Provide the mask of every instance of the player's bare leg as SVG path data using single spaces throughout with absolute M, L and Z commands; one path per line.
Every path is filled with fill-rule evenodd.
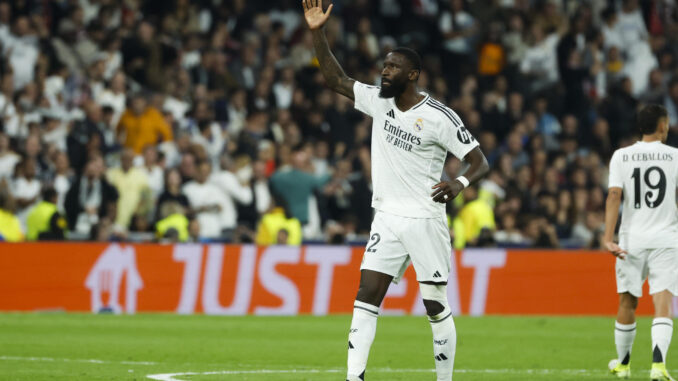
M 451 381 L 456 349 L 456 330 L 450 307 L 447 298 L 446 283 L 420 282 L 420 288 L 423 301 L 431 325 L 433 336 L 433 346 L 437 377 L 437 381 Z
M 377 319 L 380 305 L 384 298 L 393 277 L 386 274 L 370 270 L 362 270 L 360 284 L 354 305 L 353 316 L 349 334 L 348 349 L 348 361 L 347 381 L 353 381 L 364 380 L 369 351 L 375 336 Z
M 652 295 L 655 309 L 655 318 L 653 319 L 651 331 L 652 340 L 653 360 L 651 375 L 652 380 L 668 381 L 673 380 L 666 370 L 665 362 L 669 346 L 671 341 L 673 328 L 673 322 L 671 318 L 671 305 L 673 296 L 668 290 L 664 290 Z
M 630 378 L 630 359 L 632 347 L 636 333 L 636 324 L 635 313 L 638 303 L 638 298 L 627 292 L 619 294 L 619 305 L 617 317 L 615 324 L 615 344 L 618 357 L 610 361 L 609 368 L 612 374 L 620 378 Z

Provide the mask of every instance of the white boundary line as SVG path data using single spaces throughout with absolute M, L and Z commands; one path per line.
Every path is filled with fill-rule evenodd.
M 11 356 L 0 356 L 0 361 L 24 361 L 47 362 L 72 362 L 81 363 L 104 364 L 112 364 L 135 365 L 158 365 L 158 362 L 138 361 L 114 361 L 95 359 L 74 359 L 62 358 L 40 357 L 33 357 Z
M 227 375 L 262 374 L 299 374 L 344 373 L 345 369 L 330 369 L 284 370 L 262 369 L 260 370 L 231 370 L 200 372 L 186 372 L 176 373 L 154 374 L 146 375 L 147 378 L 158 381 L 186 381 L 186 379 L 180 379 L 175 377 L 192 376 Z M 559 374 L 575 376 L 599 376 L 608 372 L 603 369 L 597 372 L 586 369 L 455 369 L 454 373 L 477 374 L 502 374 L 525 375 L 550 375 Z M 404 369 L 382 368 L 369 369 L 371 373 L 435 373 L 435 369 Z
M 187 381 L 183 376 L 235 375 L 256 374 L 343 374 L 346 369 L 328 369 L 276 369 L 228 370 L 197 372 L 188 372 L 153 374 L 146 375 L 148 379 L 159 381 Z M 455 369 L 454 373 L 469 374 L 502 374 L 525 375 L 565 375 L 585 377 L 590 376 L 599 377 L 608 372 L 602 367 L 599 371 L 587 369 L 517 369 L 505 368 L 503 369 Z M 148 361 L 119 361 L 96 359 L 78 359 L 42 357 L 7 356 L 1 355 L 0 361 L 17 361 L 50 362 L 80 363 L 99 364 L 141 365 L 145 366 L 162 365 L 163 363 Z M 371 368 L 369 372 L 376 373 L 434 373 L 435 369 L 421 369 Z

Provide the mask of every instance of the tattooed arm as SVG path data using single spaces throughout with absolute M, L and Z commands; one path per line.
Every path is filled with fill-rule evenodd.
M 322 12 L 322 0 L 302 0 L 305 18 L 312 34 L 314 46 L 319 63 L 321 71 L 326 81 L 328 86 L 336 92 L 354 100 L 353 86 L 356 81 L 347 76 L 330 50 L 326 37 L 322 28 L 329 16 L 333 6 L 331 3 L 326 12 Z

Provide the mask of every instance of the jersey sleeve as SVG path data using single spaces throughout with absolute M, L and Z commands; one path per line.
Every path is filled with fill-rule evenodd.
M 354 93 L 355 107 L 358 110 L 370 116 L 376 111 L 376 103 L 380 89 L 379 87 L 366 85 L 366 84 L 356 81 L 355 82 L 353 88 Z
M 608 189 L 615 187 L 619 188 L 623 188 L 623 184 L 622 165 L 620 156 L 619 151 L 615 151 L 612 156 L 610 163 L 609 168 Z
M 445 109 L 445 111 L 441 117 L 440 122 L 440 141 L 441 145 L 456 157 L 461 160 L 472 150 L 480 144 L 465 127 L 461 121 L 460 117 L 450 109 Z

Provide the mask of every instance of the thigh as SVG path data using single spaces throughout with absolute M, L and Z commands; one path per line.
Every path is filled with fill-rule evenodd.
M 646 262 L 647 254 L 645 250 L 636 250 L 638 251 L 629 252 L 624 260 L 617 258 L 616 260 L 615 267 L 617 290 L 618 294 L 629 293 L 637 298 L 642 297 L 642 286 L 647 275 L 647 266 Z
M 661 249 L 654 249 L 649 252 L 648 257 L 648 261 L 649 273 L 648 278 L 650 289 L 650 294 L 654 294 L 666 290 L 674 295 L 678 295 L 678 249 L 670 248 L 663 248 Z
M 402 272 L 402 268 L 407 266 L 409 259 L 407 251 L 402 243 L 389 226 L 394 224 L 393 216 L 378 212 L 373 221 L 370 234 L 370 239 L 366 246 L 361 266 L 361 270 L 370 270 L 386 274 L 398 279 Z
M 418 282 L 425 282 L 442 283 L 447 282 L 449 273 L 451 266 L 451 257 L 452 251 L 450 234 L 444 218 L 438 219 L 414 219 L 409 223 L 408 234 L 403 235 L 404 244 L 409 254 L 415 269 Z

